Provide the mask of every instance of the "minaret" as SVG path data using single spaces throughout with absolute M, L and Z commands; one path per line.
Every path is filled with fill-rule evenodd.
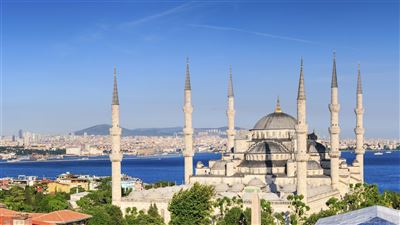
M 340 104 L 338 104 L 338 86 L 336 70 L 336 54 L 334 51 L 333 60 L 333 69 L 332 73 L 331 92 L 331 104 L 329 104 L 329 108 L 331 116 L 330 122 L 331 122 L 329 130 L 330 136 L 330 140 L 331 148 L 329 153 L 330 157 L 330 161 L 331 183 L 333 189 L 338 189 L 339 181 L 339 159 L 340 155 L 339 148 L 339 135 L 340 131 L 339 122 L 339 116 Z
M 363 147 L 364 142 L 364 138 L 363 117 L 364 112 L 363 103 L 363 96 L 361 80 L 360 67 L 360 65 L 358 65 L 358 74 L 357 87 L 357 91 L 356 96 L 357 96 L 355 112 L 356 116 L 356 128 L 354 129 L 356 136 L 356 149 L 355 151 L 356 155 L 356 159 L 358 162 L 360 166 L 360 175 L 361 183 L 364 183 L 364 155 L 365 151 Z
M 190 77 L 189 64 L 189 60 L 187 57 L 186 70 L 186 76 L 184 94 L 184 105 L 183 109 L 184 113 L 184 125 L 183 132 L 184 136 L 185 148 L 183 153 L 184 159 L 184 178 L 185 184 L 189 184 L 190 177 L 193 173 L 193 154 L 194 156 L 193 147 L 193 134 L 192 119 L 192 115 L 193 109 L 191 101 L 191 90 Z
M 117 85 L 116 68 L 114 68 L 114 85 L 112 103 L 112 126 L 110 129 L 110 133 L 112 145 L 112 151 L 110 157 L 111 162 L 112 166 L 112 204 L 120 207 L 121 197 L 121 167 L 122 155 L 120 151 L 121 130 L 119 122 L 119 102 Z
M 295 129 L 296 129 L 297 145 L 296 161 L 297 165 L 297 195 L 304 195 L 304 202 L 307 203 L 307 163 L 308 159 L 307 148 L 307 134 L 308 126 L 306 120 L 306 101 L 304 81 L 303 66 L 303 59 L 301 59 L 301 66 L 299 82 L 298 90 L 297 103 L 297 123 Z
M 228 101 L 227 116 L 228 120 L 227 137 L 227 152 L 231 152 L 231 151 L 234 147 L 234 137 L 236 132 L 235 129 L 235 122 L 234 97 L 233 87 L 232 74 L 232 69 L 231 66 L 229 72 L 228 93 Z

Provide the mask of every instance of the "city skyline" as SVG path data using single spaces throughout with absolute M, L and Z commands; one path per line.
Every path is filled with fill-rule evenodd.
M 398 54 L 398 13 L 395 2 L 342 3 L 297 4 L 279 3 L 254 3 L 165 2 L 161 4 L 149 3 L 100 3 L 80 2 L 51 4 L 40 2 L 6 2 L 2 5 L 3 21 L 2 115 L 2 135 L 16 134 L 20 129 L 43 133 L 66 133 L 98 124 L 110 124 L 109 111 L 113 66 L 117 64 L 121 106 L 121 126 L 129 128 L 183 126 L 182 91 L 184 84 L 186 55 L 191 58 L 191 67 L 194 111 L 193 116 L 194 127 L 221 127 L 227 124 L 225 115 L 229 68 L 232 64 L 236 103 L 236 124 L 240 127 L 251 128 L 260 116 L 273 112 L 277 95 L 281 98 L 282 111 L 296 115 L 296 81 L 300 68 L 300 57 L 304 58 L 305 85 L 307 89 L 309 128 L 324 136 L 328 136 L 329 100 L 333 49 L 336 49 L 340 101 L 342 106 L 340 116 L 343 137 L 354 137 L 357 65 L 360 61 L 364 92 L 366 137 L 399 137 Z M 339 11 L 343 17 L 330 18 Z M 76 14 L 76 18 L 68 17 L 72 11 Z M 304 13 L 293 16 L 297 9 Z M 274 26 L 275 18 L 282 26 Z M 318 16 L 322 21 L 314 20 Z

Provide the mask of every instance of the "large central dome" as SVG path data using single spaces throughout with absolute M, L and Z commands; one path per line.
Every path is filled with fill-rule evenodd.
M 253 129 L 254 130 L 268 130 L 287 129 L 295 129 L 295 124 L 296 126 L 297 122 L 295 118 L 287 114 L 282 112 L 280 105 L 279 98 L 278 98 L 276 107 L 275 112 L 267 115 L 261 118 L 255 125 Z
M 295 126 L 297 122 L 295 118 L 285 113 L 281 112 L 275 112 L 263 117 L 256 123 L 253 129 L 256 130 L 267 130 L 286 129 L 295 129 Z

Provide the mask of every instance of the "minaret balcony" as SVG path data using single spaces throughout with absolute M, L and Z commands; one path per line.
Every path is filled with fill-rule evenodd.
M 115 136 L 120 136 L 122 132 L 122 129 L 118 127 L 113 127 L 115 126 L 111 127 L 109 131 L 110 133 L 110 135 Z
M 335 125 L 331 125 L 331 127 L 329 127 L 329 133 L 332 134 L 339 134 L 340 132 L 340 127 L 336 125 L 335 127 Z
M 236 134 L 236 131 L 234 130 L 229 129 L 226 131 L 227 135 L 232 136 Z
M 359 135 L 363 135 L 364 133 L 364 128 L 360 127 L 358 127 L 354 129 L 355 134 Z
M 306 124 L 296 124 L 295 127 L 296 133 L 303 134 L 307 133 L 308 127 L 308 125 Z
M 329 104 L 329 109 L 331 113 L 333 112 L 338 113 L 340 109 L 340 104 Z
M 296 161 L 299 162 L 304 162 L 308 161 L 309 157 L 309 155 L 305 153 L 297 153 L 296 156 Z
M 183 128 L 183 133 L 186 135 L 192 135 L 193 133 L 193 128 Z
M 356 115 L 362 115 L 364 112 L 364 108 L 356 108 L 354 111 Z
M 194 156 L 194 152 L 193 151 L 189 151 L 185 150 L 183 152 L 183 156 L 186 157 L 193 157 Z
M 122 153 L 112 153 L 110 156 L 110 160 L 113 162 L 121 162 L 123 157 Z
M 340 156 L 340 151 L 332 151 L 332 150 L 329 152 L 329 156 L 332 158 L 339 158 Z
M 229 116 L 233 117 L 235 114 L 235 110 L 231 109 L 228 109 L 226 113 L 227 113 L 227 116 Z
M 190 113 L 190 115 L 193 111 L 193 107 L 189 105 L 190 106 L 186 106 L 186 104 L 183 108 L 183 112 L 186 113 Z

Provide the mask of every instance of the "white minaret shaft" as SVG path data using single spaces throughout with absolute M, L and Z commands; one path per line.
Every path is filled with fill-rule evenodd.
M 364 183 L 364 155 L 365 151 L 363 147 L 364 142 L 364 138 L 363 117 L 364 112 L 363 103 L 363 96 L 361 80 L 360 65 L 358 65 L 358 72 L 357 87 L 357 91 L 356 96 L 357 96 L 355 112 L 356 116 L 356 128 L 354 129 L 356 136 L 356 149 L 355 151 L 356 155 L 356 159 L 358 162 L 360 166 L 360 175 L 361 183 Z
M 187 58 L 186 72 L 186 76 L 184 94 L 184 105 L 183 109 L 184 115 L 184 128 L 183 128 L 185 148 L 183 153 L 184 159 L 184 178 L 185 184 L 190 184 L 190 177 L 193 173 L 193 154 L 194 156 L 193 147 L 193 134 L 192 119 L 192 115 L 193 109 L 191 101 L 191 89 L 190 78 L 189 61 Z
M 234 100 L 233 84 L 232 77 L 232 69 L 230 66 L 230 70 L 228 86 L 228 101 L 227 116 L 228 120 L 227 135 L 227 152 L 231 152 L 234 147 L 235 128 L 235 119 Z
M 251 225 L 261 225 L 261 205 L 258 192 L 253 192 L 252 196 L 251 205 Z
M 110 129 L 110 133 L 112 145 L 112 151 L 110 157 L 111 162 L 112 166 L 112 204 L 120 207 L 121 197 L 121 165 L 122 155 L 120 149 L 121 135 L 121 131 L 119 117 L 119 102 L 117 84 L 116 72 L 116 68 L 114 68 L 114 86 L 112 104 L 112 126 Z
M 331 183 L 333 188 L 338 190 L 339 180 L 339 159 L 340 155 L 339 146 L 339 135 L 340 131 L 339 122 L 339 116 L 340 104 L 338 104 L 338 86 L 336 68 L 336 55 L 334 52 L 333 65 L 332 75 L 331 90 L 331 104 L 329 104 L 330 116 L 331 114 L 329 131 L 330 135 L 330 140 L 331 148 L 329 153 L 330 157 L 330 161 Z
M 308 159 L 307 148 L 307 134 L 308 126 L 306 120 L 306 101 L 304 80 L 303 67 L 303 60 L 301 60 L 301 66 L 299 83 L 297 101 L 297 122 L 296 126 L 297 148 L 296 158 L 297 168 L 297 195 L 304 195 L 304 202 L 307 202 L 307 163 Z

